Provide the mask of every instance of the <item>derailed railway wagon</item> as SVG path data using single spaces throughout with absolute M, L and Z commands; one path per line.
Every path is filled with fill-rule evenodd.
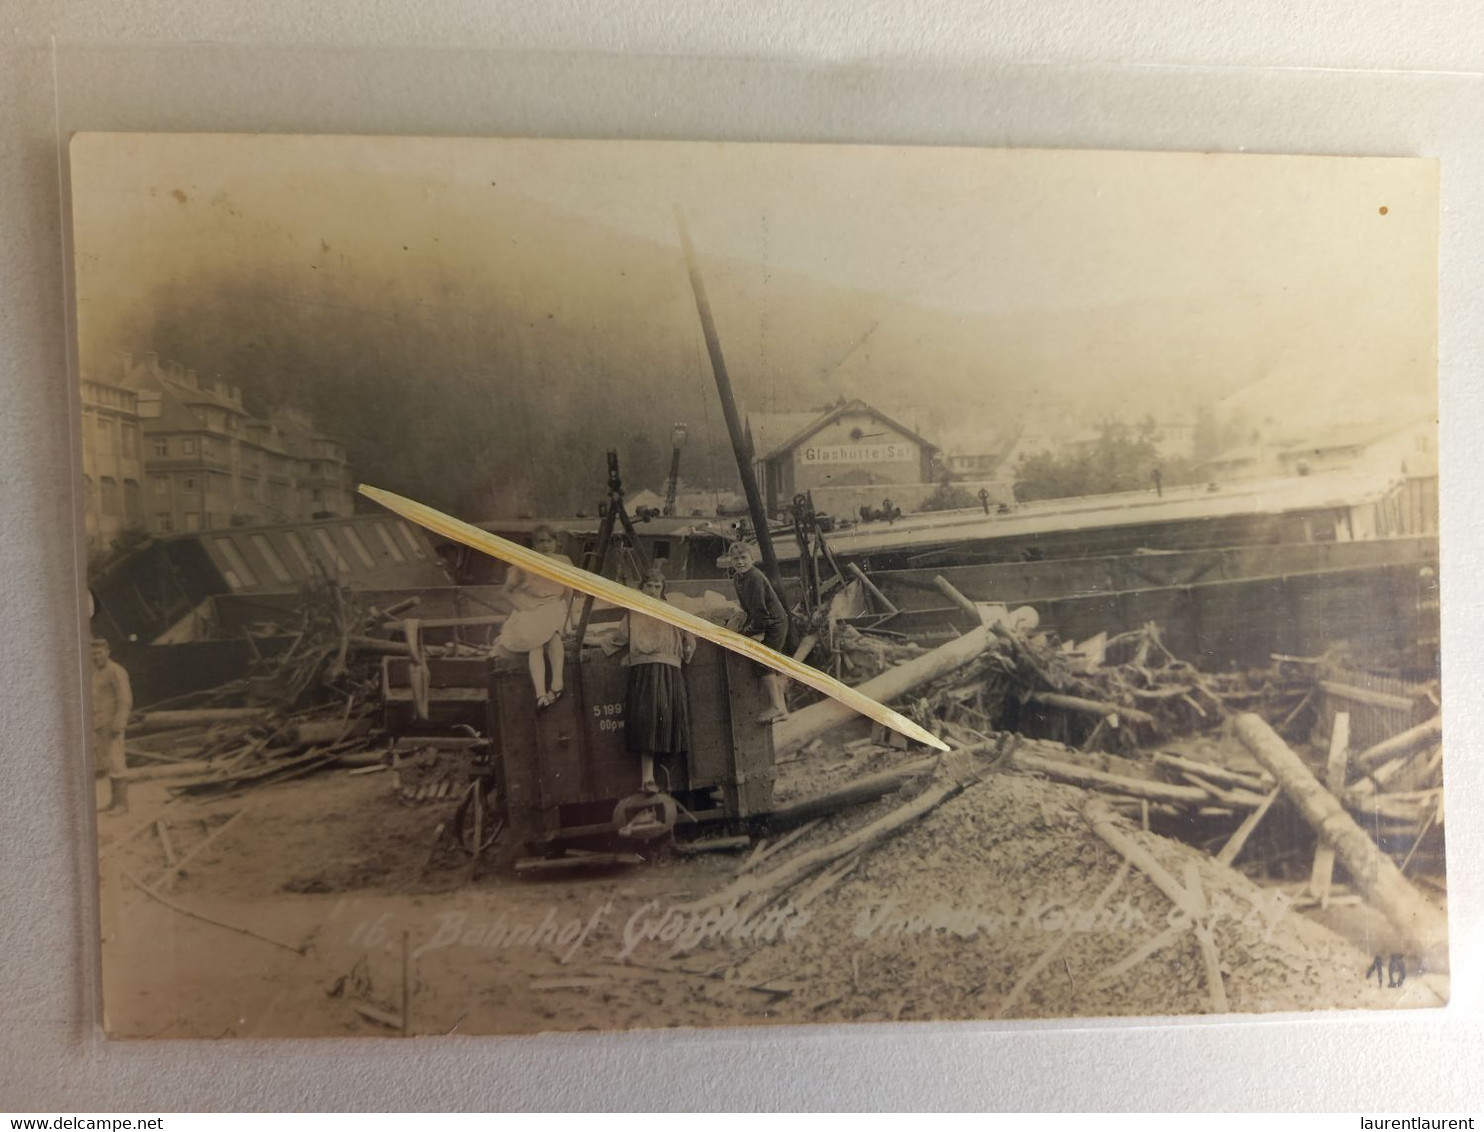
M 476 732 L 472 779 L 456 817 L 457 835 L 466 848 L 479 852 L 497 837 L 513 839 L 533 856 L 557 855 L 568 849 L 631 849 L 669 838 L 679 841 L 738 832 L 765 818 L 772 809 L 775 761 L 771 727 L 756 722 L 767 701 L 752 661 L 701 640 L 685 670 L 691 737 L 689 753 L 655 758 L 659 794 L 641 793 L 639 759 L 625 749 L 626 667 L 596 647 L 570 651 L 565 662 L 565 693 L 550 706 L 538 709 L 525 663 L 497 657 L 428 658 L 425 694 L 413 694 L 413 659 L 387 656 L 383 665 L 384 725 L 405 746 Z

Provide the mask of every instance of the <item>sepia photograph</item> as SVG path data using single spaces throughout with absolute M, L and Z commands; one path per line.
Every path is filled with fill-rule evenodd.
M 94 780 L 102 1023 L 111 1038 L 394 1037 L 864 1022 L 1076 1020 L 1440 1008 L 1449 1000 L 1439 600 L 1436 161 L 1405 158 L 679 142 L 80 133 L 68 148 L 77 332 L 77 527 L 90 625 L 88 749 L 74 754 Z M 381 504 L 388 491 L 521 548 L 521 566 Z M 926 731 L 941 751 L 822 693 L 797 665 L 848 686 Z M 766 647 L 769 663 L 614 597 L 628 591 Z

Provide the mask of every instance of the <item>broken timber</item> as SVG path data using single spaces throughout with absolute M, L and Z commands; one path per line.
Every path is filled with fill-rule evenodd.
M 1251 713 L 1236 716 L 1235 733 L 1258 761 L 1273 774 L 1279 785 L 1326 844 L 1330 845 L 1356 885 L 1371 903 L 1391 920 L 1411 944 L 1429 971 L 1443 973 L 1448 970 L 1447 915 L 1424 899 L 1331 794 L 1265 721 Z
M 888 670 L 856 688 L 860 693 L 882 703 L 889 703 L 917 687 L 958 668 L 979 656 L 989 644 L 990 630 L 980 627 L 917 658 Z M 780 758 L 801 748 L 814 739 L 856 718 L 857 712 L 834 699 L 826 699 L 798 710 L 775 726 L 773 735 L 776 755 Z

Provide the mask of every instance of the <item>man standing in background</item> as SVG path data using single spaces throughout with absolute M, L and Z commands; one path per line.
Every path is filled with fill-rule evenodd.
M 122 774 L 126 768 L 124 749 L 124 734 L 133 704 L 130 683 L 126 671 L 110 658 L 110 645 L 105 639 L 95 638 L 91 641 L 93 749 L 96 773 L 107 774 L 110 786 L 110 801 L 105 812 L 121 812 L 127 810 L 126 787 Z

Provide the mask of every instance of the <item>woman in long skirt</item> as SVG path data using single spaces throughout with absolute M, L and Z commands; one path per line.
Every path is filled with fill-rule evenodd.
M 664 622 L 632 611 L 626 614 L 615 645 L 628 647 L 624 663 L 629 669 L 625 709 L 625 749 L 641 758 L 641 792 L 658 792 L 654 771 L 655 756 L 687 753 L 691 745 L 686 685 L 683 668 L 692 659 L 696 645 L 695 637 Z M 664 601 L 665 585 L 663 575 L 656 567 L 646 578 L 641 589 L 649 596 Z

